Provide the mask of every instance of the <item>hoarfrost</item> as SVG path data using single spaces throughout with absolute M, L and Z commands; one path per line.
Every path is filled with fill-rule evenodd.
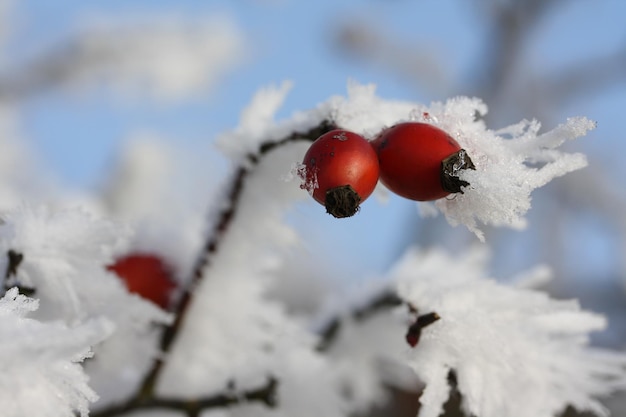
M 463 194 L 457 194 L 452 198 L 438 200 L 436 204 L 452 225 L 463 224 L 483 241 L 484 235 L 478 226 L 478 222 L 521 229 L 526 227 L 525 213 L 531 208 L 531 192 L 557 177 L 586 166 L 586 157 L 580 153 L 569 154 L 555 149 L 567 140 L 582 136 L 595 127 L 595 122 L 582 117 L 568 119 L 565 123 L 546 133 L 539 134 L 540 122 L 526 120 L 498 131 L 490 131 L 476 115 L 483 115 L 487 108 L 476 99 L 458 98 L 443 104 L 432 105 L 431 114 L 440 115 L 440 127 L 449 132 L 470 155 L 477 169 L 462 172 L 460 178 L 470 183 Z
M 227 156 L 240 163 L 244 163 L 249 154 L 255 154 L 265 141 L 281 138 L 293 133 L 312 127 L 324 120 L 324 115 L 315 111 L 316 110 L 294 114 L 290 119 L 279 122 L 275 121 L 275 114 L 283 103 L 292 87 L 292 82 L 286 81 L 278 86 L 269 86 L 258 91 L 253 97 L 248 105 L 241 112 L 239 126 L 231 132 L 227 132 L 218 137 L 217 143 L 219 147 Z
M 540 122 L 526 120 L 499 130 L 490 130 L 482 120 L 489 109 L 479 98 L 457 97 L 444 102 L 437 102 L 427 105 L 405 101 L 387 100 L 377 96 L 374 85 L 362 85 L 350 80 L 346 96 L 334 96 L 312 110 L 294 113 L 290 118 L 274 122 L 274 115 L 291 87 L 289 82 L 280 86 L 261 90 L 243 113 L 241 126 L 220 138 L 219 143 L 222 149 L 236 160 L 243 162 L 248 155 L 256 153 L 265 142 L 282 138 L 293 132 L 300 132 L 327 120 L 342 128 L 355 132 L 372 139 L 385 128 L 400 122 L 411 121 L 430 123 L 449 133 L 466 151 L 477 169 L 457 172 L 461 179 L 470 183 L 462 192 L 437 201 L 435 205 L 452 225 L 463 224 L 483 241 L 484 237 L 479 225 L 505 226 L 520 229 L 526 226 L 525 214 L 531 207 L 531 192 L 557 177 L 586 166 L 586 156 L 576 153 L 571 154 L 557 149 L 567 140 L 582 136 L 595 127 L 595 123 L 583 117 L 570 118 L 563 124 L 548 132 L 540 134 Z M 259 103 L 268 99 L 271 105 L 265 107 Z
M 454 257 L 439 251 L 422 252 L 411 249 L 395 267 L 392 276 L 398 283 L 398 294 L 424 313 L 435 312 L 442 318 L 423 330 L 419 344 L 407 354 L 409 363 L 426 385 L 421 401 L 420 417 L 435 417 L 439 415 L 450 391 L 448 376 L 453 372 L 462 396 L 462 407 L 468 414 L 483 417 L 522 417 L 526 416 L 549 417 L 562 412 L 567 406 L 608 417 L 608 412 L 597 399 L 626 388 L 626 355 L 589 346 L 589 334 L 605 328 L 606 322 L 603 316 L 582 310 L 576 300 L 556 300 L 539 291 L 503 285 L 483 276 L 488 253 L 481 248 L 470 251 L 461 257 Z M 546 272 L 543 267 L 535 270 L 538 280 L 544 279 Z M 526 275 L 526 283 L 534 280 Z
M 94 319 L 74 327 L 69 327 L 60 321 L 44 323 L 25 316 L 38 308 L 38 301 L 18 294 L 17 288 L 11 288 L 0 301 L 0 401 L 0 407 L 3 416 L 10 417 L 32 416 L 53 417 L 74 417 L 77 413 L 83 416 L 88 415 L 89 403 L 97 400 L 98 396 L 87 384 L 87 377 L 79 363 L 91 356 L 90 346 L 100 342 L 113 331 L 113 325 L 104 319 Z
M 100 393 L 103 401 L 118 400 L 130 394 L 157 353 L 156 340 L 160 331 L 153 324 L 170 323 L 171 317 L 155 305 L 129 293 L 123 283 L 104 268 L 112 261 L 114 254 L 124 248 L 129 231 L 120 225 L 97 218 L 79 209 L 56 210 L 44 207 L 35 208 L 24 207 L 3 215 L 4 223 L 0 225 L 0 253 L 6 254 L 10 250 L 22 255 L 23 259 L 9 283 L 35 288 L 40 308 L 32 316 L 43 321 L 61 321 L 69 325 L 76 325 L 95 318 L 105 318 L 115 326 L 115 332 L 105 341 L 94 348 L 96 356 L 85 365 L 94 388 Z M 4 256 L 0 258 L 0 270 L 6 270 L 8 257 Z

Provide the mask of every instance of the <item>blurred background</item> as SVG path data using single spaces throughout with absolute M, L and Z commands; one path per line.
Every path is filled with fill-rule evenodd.
M 611 328 L 596 339 L 597 343 L 622 349 L 626 341 L 625 253 L 626 205 L 623 114 L 626 107 L 626 3 L 621 0 L 361 0 L 301 2 L 290 0 L 189 1 L 60 0 L 53 2 L 1 0 L 0 7 L 0 147 L 0 176 L 21 186 L 15 190 L 3 189 L 1 207 L 26 198 L 27 187 L 43 195 L 57 188 L 76 196 L 107 192 L 111 177 L 117 175 L 121 157 L 143 140 L 159 141 L 168 152 L 190 161 L 173 176 L 193 204 L 207 203 L 197 195 L 209 195 L 226 178 L 228 163 L 213 144 L 218 135 L 237 126 L 240 112 L 259 88 L 289 80 L 295 84 L 277 117 L 308 109 L 336 94 L 345 94 L 347 80 L 377 84 L 380 97 L 428 103 L 462 95 L 479 96 L 489 105 L 488 124 L 494 130 L 525 119 L 537 118 L 547 131 L 571 116 L 585 116 L 598 122 L 598 128 L 587 136 L 567 144 L 568 151 L 587 153 L 590 167 L 557 180 L 535 193 L 527 231 L 487 230 L 487 241 L 493 252 L 492 274 L 503 280 L 539 263 L 550 265 L 556 277 L 547 289 L 559 297 L 577 297 L 585 307 L 608 314 Z M 414 203 L 392 196 L 366 202 L 356 217 L 338 222 L 313 202 L 295 207 L 288 219 L 306 235 L 306 253 L 293 260 L 313 278 L 322 278 L 342 292 L 383 274 L 408 245 L 443 246 L 455 252 L 479 242 L 463 228 L 449 226 L 443 218 L 421 219 Z

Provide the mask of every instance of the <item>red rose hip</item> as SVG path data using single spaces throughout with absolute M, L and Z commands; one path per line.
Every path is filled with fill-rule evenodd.
M 349 217 L 357 212 L 360 204 L 371 195 L 377 183 L 379 175 L 379 165 L 377 156 L 369 141 L 357 134 L 343 129 L 336 129 L 321 136 L 313 143 L 303 158 L 304 169 L 300 172 L 303 179 L 302 188 L 307 189 L 315 200 L 326 207 L 328 213 L 338 218 Z
M 452 193 L 462 192 L 461 187 L 470 185 L 458 177 L 458 172 L 462 169 L 474 169 L 474 165 L 467 154 L 453 138 L 444 131 L 430 124 L 415 122 L 407 122 L 395 125 L 383 131 L 372 143 L 378 155 L 380 167 L 380 178 L 382 183 L 393 192 L 401 196 L 412 200 L 423 201 L 435 200 L 446 196 Z

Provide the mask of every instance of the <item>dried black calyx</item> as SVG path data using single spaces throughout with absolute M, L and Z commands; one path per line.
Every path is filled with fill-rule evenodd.
M 355 190 L 349 185 L 345 185 L 343 186 L 335 187 L 328 190 L 325 197 L 325 206 L 327 212 L 337 218 L 351 217 L 358 212 L 361 198 Z
M 444 190 L 450 193 L 463 193 L 462 188 L 463 187 L 470 185 L 468 182 L 460 179 L 459 174 L 461 170 L 471 169 L 476 170 L 475 166 L 468 154 L 464 149 L 460 149 L 459 151 L 451 155 L 442 161 L 441 166 L 440 175 L 442 187 Z

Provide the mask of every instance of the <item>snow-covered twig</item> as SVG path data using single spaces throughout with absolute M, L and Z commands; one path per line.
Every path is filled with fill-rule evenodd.
M 197 399 L 186 399 L 151 397 L 135 397 L 125 403 L 114 406 L 92 413 L 92 417 L 112 417 L 135 411 L 144 410 L 176 410 L 185 412 L 187 416 L 192 417 L 199 416 L 202 411 L 213 408 L 217 408 L 252 402 L 260 402 L 269 407 L 274 407 L 276 403 L 276 392 L 278 384 L 278 380 L 270 376 L 266 384 L 256 389 L 241 392 L 234 390 L 227 390 L 221 393 L 209 397 Z
M 362 321 L 381 311 L 398 306 L 404 301 L 395 294 L 392 288 L 384 288 L 377 294 L 370 298 L 366 304 L 359 305 L 355 306 L 353 310 L 346 314 L 339 315 L 326 319 L 324 324 L 317 332 L 320 337 L 317 347 L 318 351 L 326 351 L 332 344 L 335 340 L 342 325 L 343 319 L 346 315 L 351 317 L 354 321 Z
M 484 417 L 553 416 L 570 406 L 580 411 L 590 411 L 596 415 L 606 417 L 610 413 L 599 400 L 626 388 L 626 355 L 590 345 L 590 333 L 605 329 L 606 321 L 603 316 L 582 309 L 576 300 L 557 300 L 542 292 L 528 288 L 512 287 L 484 277 L 484 267 L 488 257 L 488 251 L 478 247 L 460 256 L 453 257 L 440 250 L 425 252 L 415 249 L 409 250 L 391 273 L 398 283 L 398 293 L 422 311 L 437 311 L 441 318 L 424 332 L 422 339 L 408 355 L 408 362 L 426 386 L 420 400 L 422 406 L 419 417 L 438 417 L 450 394 L 449 374 L 453 370 L 462 399 L 462 409 L 469 415 Z M 546 271 L 536 270 L 534 274 L 543 275 Z

